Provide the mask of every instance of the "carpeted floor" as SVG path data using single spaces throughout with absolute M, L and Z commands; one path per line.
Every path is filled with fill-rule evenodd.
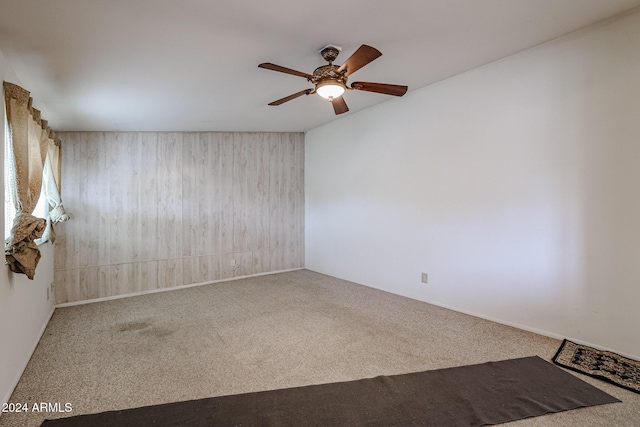
M 397 374 L 537 355 L 549 361 L 560 345 L 559 341 L 308 271 L 296 271 L 94 304 L 57 309 L 10 401 L 25 403 L 30 407 L 36 402 L 71 403 L 72 413 L 5 413 L 0 418 L 0 426 L 37 426 L 45 419 L 192 399 Z M 637 426 L 640 409 L 640 395 L 584 375 L 573 374 L 623 401 L 619 403 L 564 412 L 505 424 L 511 426 Z

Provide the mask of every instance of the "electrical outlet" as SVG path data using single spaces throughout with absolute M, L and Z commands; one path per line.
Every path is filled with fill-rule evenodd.
M 421 275 L 421 279 L 422 283 L 428 283 L 428 274 L 426 273 L 422 273 Z

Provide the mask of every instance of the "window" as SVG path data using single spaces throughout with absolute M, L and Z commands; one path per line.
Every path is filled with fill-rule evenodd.
M 3 85 L 5 102 L 5 156 L 5 236 L 10 237 L 12 228 L 19 227 L 20 231 L 15 233 L 10 241 L 5 240 L 5 261 L 11 272 L 24 274 L 32 280 L 41 255 L 37 245 L 53 238 L 52 224 L 68 220 L 60 198 L 60 191 L 56 184 L 59 180 L 60 142 L 48 126 L 48 122 L 42 119 L 40 111 L 32 107 L 33 101 L 29 92 L 19 86 L 5 81 Z M 16 216 L 16 210 L 32 214 Z M 52 165 L 54 161 L 58 166 L 54 172 Z M 46 213 L 51 204 L 50 216 Z
M 8 184 L 7 186 L 7 175 L 5 172 L 5 241 L 9 238 L 16 213 L 14 200 Z M 44 195 L 44 183 L 37 203 L 32 214 L 34 216 L 40 218 L 46 218 L 49 212 L 49 205 L 46 201 L 46 197 Z M 7 160 L 5 156 L 5 169 L 7 164 Z
M 15 202 L 15 191 L 12 187 L 12 183 L 15 182 L 15 168 L 11 146 L 8 140 L 9 130 L 7 119 L 5 115 L 4 126 L 4 185 L 5 203 L 4 210 L 5 214 L 4 231 L 5 241 L 9 238 L 13 224 L 13 221 L 16 215 Z M 45 218 L 49 211 L 49 205 L 46 201 L 45 192 L 43 191 L 45 186 L 44 177 L 39 198 L 32 214 L 37 217 L 41 218 Z

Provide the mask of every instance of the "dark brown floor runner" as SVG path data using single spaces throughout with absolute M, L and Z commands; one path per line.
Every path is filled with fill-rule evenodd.
M 46 427 L 105 426 L 320 426 L 324 427 L 337 426 L 475 426 L 490 425 L 583 407 L 620 401 L 537 356 L 467 366 L 343 382 L 218 397 L 52 420 L 47 420 L 41 425 Z

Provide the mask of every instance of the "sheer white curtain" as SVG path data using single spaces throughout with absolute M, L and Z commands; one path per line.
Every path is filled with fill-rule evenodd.
M 15 213 L 10 234 L 5 243 L 5 260 L 12 272 L 25 274 L 32 280 L 41 255 L 37 245 L 53 238 L 52 222 L 68 220 L 60 199 L 59 176 L 59 142 L 45 120 L 41 119 L 39 110 L 32 107 L 32 100 L 28 91 L 14 84 L 4 82 L 5 103 L 7 130 L 5 134 L 5 143 L 7 170 L 5 177 L 6 193 L 12 201 Z M 46 200 L 50 203 L 52 208 L 46 219 L 33 216 L 33 211 L 40 196 L 41 190 L 45 192 Z M 55 211 L 55 217 L 50 215 Z
M 48 241 L 55 242 L 55 236 L 53 224 L 67 221 L 69 217 L 64 208 L 61 198 L 59 187 L 60 177 L 59 169 L 60 161 L 60 147 L 56 145 L 50 139 L 43 168 L 41 197 L 44 200 L 45 210 L 46 227 L 41 238 L 34 240 L 36 244 L 40 245 Z

